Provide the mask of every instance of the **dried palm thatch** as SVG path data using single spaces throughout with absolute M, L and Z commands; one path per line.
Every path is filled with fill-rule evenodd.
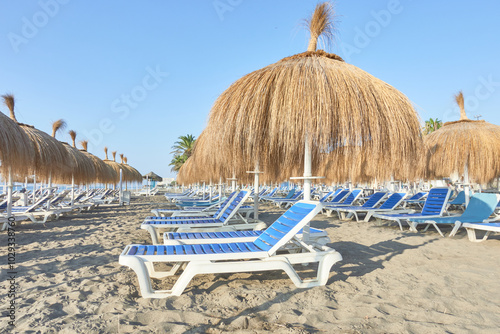
M 199 155 L 198 159 L 220 171 L 234 168 L 241 174 L 258 160 L 261 169 L 271 176 L 283 175 L 283 171 L 302 164 L 306 139 L 310 142 L 313 166 L 324 165 L 329 167 L 325 169 L 326 175 L 339 181 L 364 175 L 381 180 L 388 179 L 394 174 L 403 176 L 410 175 L 414 161 L 418 158 L 422 144 L 419 119 L 409 99 L 392 86 L 356 67 L 346 63 L 337 55 L 315 49 L 316 41 L 330 25 L 331 10 L 329 6 L 319 5 L 311 20 L 311 40 L 308 51 L 281 60 L 262 69 L 253 72 L 238 80 L 219 96 L 211 110 L 206 130 L 211 149 L 194 150 L 194 155 Z
M 115 184 L 119 181 L 119 177 L 115 170 L 109 166 L 103 161 L 99 158 L 92 154 L 87 151 L 88 145 L 88 141 L 84 140 L 79 143 L 84 148 L 80 151 L 84 154 L 90 159 L 91 159 L 94 165 L 95 171 L 95 181 L 99 183 L 108 184 L 110 183 Z
M 47 179 L 52 175 L 65 172 L 68 159 L 67 151 L 60 142 L 46 133 L 35 128 L 29 125 L 18 123 L 20 127 L 31 140 L 34 150 L 33 158 L 34 162 L 31 166 L 30 170 L 35 173 L 42 179 Z M 15 101 L 13 95 L 9 94 L 3 96 L 5 104 L 7 105 L 10 111 L 12 120 L 16 122 L 15 111 L 14 112 Z
M 71 129 L 68 133 L 69 133 L 73 143 L 73 147 L 64 142 L 61 142 L 68 154 L 68 159 L 65 165 L 67 168 L 66 172 L 59 173 L 53 176 L 55 182 L 63 184 L 68 184 L 72 182 L 73 177 L 75 184 L 86 184 L 95 182 L 95 169 L 94 164 L 88 156 L 78 150 L 75 143 L 77 133 Z
M 464 108 L 464 99 L 461 91 L 456 96 L 456 101 L 460 108 L 461 114 L 460 120 L 446 123 L 439 129 L 424 137 L 425 146 L 428 148 L 427 165 L 429 177 L 447 177 L 455 173 L 464 174 L 467 166 L 469 178 L 473 181 L 479 183 L 485 183 L 489 182 L 500 175 L 500 126 L 489 123 L 482 120 L 469 120 L 466 115 Z
M 0 112 L 0 172 L 5 175 L 7 174 L 9 166 L 13 173 L 19 176 L 25 176 L 29 169 L 34 163 L 33 159 L 34 149 L 31 141 L 24 131 L 20 128 L 16 122 Z

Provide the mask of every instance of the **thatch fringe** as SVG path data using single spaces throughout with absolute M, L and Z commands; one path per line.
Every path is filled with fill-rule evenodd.
M 455 95 L 455 99 L 460 109 L 460 120 L 468 120 L 464 107 L 464 98 L 463 93 L 464 92 L 460 91 Z
M 56 134 L 59 130 L 63 130 L 66 126 L 66 122 L 62 119 L 60 119 L 54 122 L 53 121 L 52 128 L 52 137 L 54 137 L 55 139 Z
M 4 102 L 4 103 L 8 108 L 10 112 L 10 117 L 13 121 L 17 122 L 17 120 L 14 111 L 15 103 L 15 99 L 13 95 L 11 94 L 6 94 L 2 95 Z
M 76 139 L 77 133 L 73 130 L 71 130 L 68 132 L 72 140 L 72 145 L 75 149 L 76 147 Z
M 315 10 L 312 15 L 311 19 L 305 21 L 310 32 L 310 39 L 307 51 L 316 51 L 317 47 L 317 43 L 320 36 L 324 39 L 327 45 L 333 38 L 334 34 L 333 18 L 334 12 L 333 5 L 327 1 L 316 6 Z

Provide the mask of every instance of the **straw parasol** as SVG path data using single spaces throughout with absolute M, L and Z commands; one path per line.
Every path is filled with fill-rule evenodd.
M 91 159 L 94 165 L 95 170 L 96 174 L 96 182 L 104 184 L 111 183 L 115 184 L 118 183 L 118 179 L 119 177 L 115 170 L 99 158 L 91 153 L 87 152 L 88 145 L 88 141 L 84 140 L 80 142 L 80 146 L 81 145 L 83 149 L 79 150 L 83 153 L 89 158 Z
M 95 167 L 93 161 L 85 154 L 80 151 L 76 148 L 76 139 L 77 133 L 73 130 L 71 130 L 68 132 L 72 140 L 72 146 L 66 143 L 62 142 L 68 154 L 69 158 L 72 162 L 73 168 L 71 174 L 62 174 L 61 179 L 62 183 L 68 183 L 73 180 L 69 178 L 74 176 L 74 182 L 77 184 L 84 184 L 94 182 L 96 173 Z
M 0 162 L 1 160 L 0 171 L 3 174 L 8 174 L 8 167 L 16 174 L 23 176 L 33 164 L 33 159 L 34 151 L 31 140 L 15 121 L 11 119 L 2 113 L 0 113 Z
M 152 172 L 147 173 L 146 175 L 142 176 L 142 178 L 151 180 L 152 181 L 162 181 L 162 177 L 151 171 Z
M 500 174 L 500 126 L 489 123 L 483 120 L 469 120 L 464 109 L 464 99 L 463 94 L 461 91 L 454 97 L 460 109 L 461 118 L 457 121 L 445 123 L 441 128 L 424 137 L 425 146 L 428 148 L 427 165 L 428 172 L 430 177 L 447 177 L 455 173 L 460 175 L 464 175 L 464 184 L 468 185 L 469 179 L 474 182 L 481 183 L 486 183 L 491 181 Z M 469 192 L 466 191 L 467 201 Z
M 55 175 L 64 169 L 64 165 L 68 158 L 67 152 L 61 143 L 46 133 L 30 125 L 20 123 L 16 120 L 14 109 L 15 103 L 13 95 L 9 94 L 3 96 L 5 104 L 7 105 L 10 111 L 12 120 L 16 122 L 31 140 L 34 148 L 34 163 L 31 167 L 32 171 L 43 178 L 48 179 L 50 184 L 51 174 Z
M 419 119 L 416 112 L 407 97 L 390 85 L 360 69 L 343 61 L 341 57 L 316 48 L 319 37 L 331 35 L 333 10 L 329 3 L 318 4 L 309 23 L 311 38 L 307 51 L 284 59 L 247 75 L 238 80 L 219 96 L 210 112 L 207 128 L 213 148 L 208 152 L 193 152 L 202 155 L 204 160 L 219 168 L 233 161 L 238 162 L 237 169 L 241 173 L 246 166 L 256 163 L 270 175 L 280 175 L 280 171 L 291 166 L 299 166 L 304 160 L 305 198 L 309 198 L 312 166 L 319 166 L 320 161 L 330 167 L 324 172 L 335 171 L 335 166 L 344 166 L 337 178 L 349 178 L 364 173 L 373 178 L 388 179 L 395 173 L 402 175 L 409 174 L 413 163 L 417 159 L 422 142 Z

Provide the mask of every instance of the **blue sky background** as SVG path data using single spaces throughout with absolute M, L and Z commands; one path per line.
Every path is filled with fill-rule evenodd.
M 144 174 L 151 170 L 164 177 L 174 176 L 169 167 L 171 147 L 179 135 L 191 134 L 198 136 L 206 124 L 208 114 L 214 101 L 230 84 L 244 75 L 286 57 L 306 50 L 309 36 L 301 21 L 312 13 L 317 1 L 302 0 L 132 1 L 82 1 L 72 0 L 10 1 L 0 0 L 0 94 L 11 93 L 15 95 L 18 120 L 50 133 L 52 121 L 63 118 L 69 127 L 57 138 L 69 142 L 68 130 L 73 129 L 78 132 L 78 140 L 90 139 L 90 151 L 102 158 L 104 145 L 125 154 L 130 164 Z M 400 90 L 410 98 L 423 121 L 432 117 L 447 121 L 459 119 L 459 114 L 452 95 L 463 89 L 469 118 L 477 115 L 491 123 L 500 124 L 500 42 L 498 34 L 500 30 L 500 2 L 494 0 L 449 2 L 424 0 L 338 0 L 335 5 L 337 13 L 337 31 L 335 43 L 326 50 L 338 54 L 347 61 L 380 78 Z M 0 111 L 8 114 L 7 108 L 2 105 Z

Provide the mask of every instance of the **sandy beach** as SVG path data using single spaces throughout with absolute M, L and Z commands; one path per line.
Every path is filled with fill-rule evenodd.
M 17 289 L 15 331 L 7 324 L 7 302 L 2 303 L 0 326 L 3 333 L 159 333 L 163 332 L 182 333 L 263 333 L 268 331 L 287 333 L 497 333 L 500 326 L 500 293 L 498 289 L 500 239 L 494 235 L 485 242 L 477 244 L 469 242 L 463 230 L 453 239 L 440 237 L 434 230 L 423 233 L 401 232 L 397 226 L 376 226 L 372 223 L 343 222 L 318 214 L 312 225 L 327 230 L 332 241 L 330 245 L 343 255 L 344 260 L 334 265 L 327 286 L 298 290 L 283 272 L 272 272 L 196 276 L 182 296 L 158 300 L 140 298 L 135 272 L 118 264 L 118 256 L 126 245 L 132 243 L 150 244 L 149 235 L 139 228 L 140 222 L 154 207 L 167 207 L 163 196 L 134 199 L 131 206 L 122 207 L 114 206 L 102 207 L 42 225 L 25 223 L 17 227 L 16 278 Z M 263 206 L 260 218 L 271 223 L 283 211 L 271 206 Z M 2 265 L 2 300 L 7 301 L 8 282 L 6 266 Z M 5 231 L 1 235 L 1 254 L 7 254 L 7 235 Z M 154 283 L 159 287 L 171 284 L 173 279 L 165 279 Z

